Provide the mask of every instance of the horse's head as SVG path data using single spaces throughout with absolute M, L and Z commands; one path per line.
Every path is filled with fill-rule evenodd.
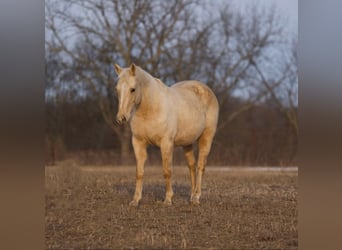
M 116 87 L 119 105 L 118 106 L 118 111 L 116 119 L 119 124 L 129 121 L 132 113 L 136 106 L 140 103 L 141 95 L 139 87 L 136 81 L 136 71 L 137 67 L 132 63 L 129 68 L 121 68 L 119 65 L 115 64 L 114 67 L 117 74 L 119 78 Z

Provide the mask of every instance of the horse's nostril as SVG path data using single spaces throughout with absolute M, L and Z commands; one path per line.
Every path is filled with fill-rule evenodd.
M 120 124 L 122 123 L 121 118 L 122 117 L 118 116 L 116 117 L 116 121 L 119 125 Z
M 126 117 L 123 115 L 117 116 L 117 120 L 116 118 L 117 123 L 121 125 L 123 123 L 127 121 Z

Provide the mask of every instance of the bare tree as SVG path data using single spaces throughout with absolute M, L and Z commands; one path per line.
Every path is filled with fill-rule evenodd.
M 113 121 L 117 106 L 114 90 L 115 79 L 112 67 L 113 62 L 126 66 L 133 62 L 139 65 L 169 85 L 181 80 L 196 79 L 207 83 L 217 95 L 220 103 L 220 112 L 219 133 L 239 116 L 270 96 L 284 111 L 284 93 L 288 94 L 288 104 L 292 106 L 287 110 L 289 119 L 296 128 L 296 103 L 292 97 L 295 93 L 296 81 L 288 81 L 291 76 L 295 78 L 297 74 L 292 62 L 288 61 L 288 65 L 276 66 L 270 69 L 267 65 L 274 63 L 279 58 L 271 58 L 272 50 L 277 50 L 283 41 L 283 30 L 275 9 L 264 9 L 254 5 L 243 12 L 235 9 L 232 5 L 193 0 L 173 0 L 169 1 L 147 0 L 79 0 L 67 1 L 46 0 L 46 26 L 47 34 L 46 45 L 47 51 L 60 54 L 64 61 L 63 68 L 73 73 L 74 81 L 78 83 L 78 89 L 95 99 L 106 123 L 116 134 L 120 144 L 122 162 L 126 162 L 130 155 L 129 128 L 117 126 Z M 231 101 L 235 98 L 243 99 L 243 104 L 230 109 Z
M 283 29 L 279 21 L 276 9 L 267 9 L 257 6 L 253 6 L 244 12 L 238 11 L 228 4 L 221 8 L 219 14 L 218 18 L 214 21 L 215 25 L 211 31 L 211 39 L 208 45 L 210 51 L 207 57 L 204 61 L 205 67 L 206 82 L 214 89 L 219 98 L 221 109 L 219 129 L 223 129 L 239 115 L 253 107 L 258 102 L 269 92 L 260 89 L 260 80 L 255 81 L 255 71 L 253 67 L 256 62 L 263 64 L 265 60 L 269 60 L 268 56 L 270 49 L 275 47 L 281 43 Z M 246 100 L 245 105 L 227 115 L 225 107 L 232 96 L 242 96 Z M 283 81 L 280 81 L 276 84 L 281 85 Z
M 49 164 L 54 164 L 61 156 L 64 146 L 62 138 L 62 126 L 64 114 L 61 113 L 61 111 L 50 107 L 60 105 L 63 101 L 64 97 L 65 96 L 61 94 L 62 90 L 60 88 L 61 84 L 59 83 L 67 80 L 67 75 L 63 69 L 63 61 L 58 54 L 49 51 L 45 55 L 45 82 L 46 88 L 45 97 L 47 106 L 46 111 L 46 124 L 45 128 L 46 136 L 46 150 L 47 155 L 46 159 L 50 159 Z
M 156 75 L 162 74 L 167 78 L 174 80 L 174 68 L 179 66 L 173 58 L 187 55 L 183 51 L 193 39 L 186 35 L 192 32 L 194 15 L 192 9 L 196 2 L 192 0 L 182 1 L 162 1 L 136 0 L 132 1 L 106 0 L 99 1 L 75 0 L 57 4 L 53 0 L 47 3 L 46 27 L 52 35 L 54 43 L 47 41 L 48 50 L 61 51 L 68 58 L 76 75 L 76 80 L 84 85 L 89 92 L 96 97 L 106 123 L 113 129 L 120 139 L 121 145 L 121 154 L 123 161 L 129 157 L 129 129 L 125 127 L 121 128 L 115 125 L 112 120 L 115 111 L 114 82 L 112 66 L 112 62 L 116 62 L 122 65 L 127 65 L 134 62 Z M 66 38 L 70 34 L 74 34 L 74 38 L 77 42 L 75 46 Z M 176 55 L 169 52 L 174 50 L 179 51 Z M 169 65 L 170 61 L 174 61 L 175 67 Z M 178 49 L 180 42 L 184 45 Z
M 271 100 L 275 107 L 286 119 L 289 126 L 291 140 L 294 147 L 291 153 L 291 157 L 293 159 L 297 150 L 298 138 L 298 77 L 297 54 L 297 41 L 294 37 L 291 44 L 288 48 L 289 53 L 283 53 L 283 59 L 279 62 L 278 71 L 279 69 L 278 76 L 271 75 L 267 76 L 262 70 L 260 65 L 254 61 L 252 61 L 252 65 L 259 79 L 258 82 L 261 82 L 260 89 L 265 93 L 263 97 Z

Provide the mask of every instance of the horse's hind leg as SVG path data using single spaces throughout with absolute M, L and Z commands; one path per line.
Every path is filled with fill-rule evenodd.
M 190 200 L 191 202 L 195 193 L 196 169 L 196 160 L 194 154 L 193 145 L 183 146 L 185 156 L 190 173 L 191 181 L 191 195 Z
M 197 205 L 200 203 L 199 201 L 201 194 L 201 189 L 203 173 L 204 173 L 208 155 L 210 151 L 212 142 L 215 132 L 214 130 L 207 128 L 200 137 L 198 141 L 198 163 L 196 181 L 195 190 L 195 194 L 192 196 L 191 203 Z

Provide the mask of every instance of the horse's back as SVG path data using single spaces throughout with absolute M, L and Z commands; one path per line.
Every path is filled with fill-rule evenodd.
M 195 94 L 202 103 L 207 106 L 208 105 L 212 102 L 217 102 L 217 101 L 216 97 L 211 89 L 206 85 L 198 81 L 190 80 L 188 81 L 182 81 L 175 84 L 170 87 L 174 89 L 181 92 L 188 91 L 191 93 Z
M 218 102 L 216 97 L 212 90 L 206 85 L 198 81 L 190 80 L 186 81 L 182 81 L 175 84 L 170 87 L 173 89 L 185 98 L 191 98 L 188 96 L 195 96 L 198 101 L 202 104 L 203 108 L 203 110 L 210 110 L 215 113 L 218 113 Z

